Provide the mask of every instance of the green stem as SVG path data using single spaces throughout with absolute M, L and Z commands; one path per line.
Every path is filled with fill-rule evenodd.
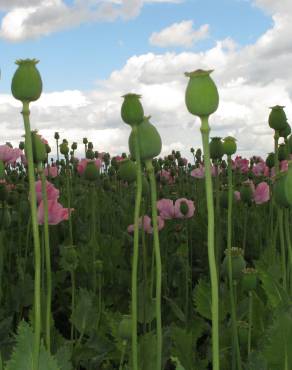
M 51 313 L 52 291 L 52 285 L 51 262 L 50 244 L 49 237 L 49 231 L 48 208 L 48 201 L 46 187 L 46 178 L 43 171 L 41 164 L 38 165 L 38 170 L 40 174 L 41 178 L 42 188 L 42 196 L 44 208 L 44 240 L 45 250 L 46 272 L 46 287 L 47 291 L 46 300 L 46 325 L 45 332 L 46 334 L 45 339 L 47 351 L 50 353 L 51 351 L 51 337 L 50 333 L 51 329 Z
M 289 210 L 290 209 L 286 210 L 284 217 L 285 217 L 285 231 L 288 249 L 289 267 L 289 275 L 290 289 L 290 293 L 292 289 L 292 247 L 289 222 L 290 221 L 289 214 Z
M 248 319 L 248 354 L 248 358 L 250 357 L 251 349 L 252 330 L 252 316 L 253 302 L 253 298 L 252 291 L 250 291 L 249 294 L 249 302 Z
M 121 356 L 119 367 L 119 370 L 123 370 L 123 366 L 124 360 L 125 355 L 127 346 L 127 341 L 125 340 L 124 339 L 122 344 L 123 346 Z
M 161 370 L 162 364 L 162 334 L 161 311 L 161 296 L 162 274 L 162 270 L 160 249 L 159 238 L 158 224 L 157 205 L 157 199 L 156 182 L 154 173 L 154 169 L 152 164 L 152 160 L 146 160 L 145 162 L 147 171 L 149 176 L 151 193 L 151 205 L 152 215 L 153 233 L 154 249 L 155 253 L 156 275 L 156 315 L 157 337 L 157 358 L 156 369 Z
M 73 235 L 72 226 L 71 207 L 71 198 L 70 183 L 70 179 L 71 175 L 69 165 L 69 160 L 67 156 L 66 158 L 66 184 L 67 200 L 68 214 L 69 232 L 69 245 L 72 246 L 73 246 Z
M 72 317 L 71 322 L 71 342 L 73 348 L 74 338 L 74 332 L 73 317 L 75 313 L 75 274 L 74 270 L 71 270 L 71 289 L 71 313 Z
M 134 216 L 134 242 L 133 251 L 132 274 L 131 281 L 132 289 L 131 287 L 132 300 L 131 304 L 132 318 L 132 362 L 133 370 L 138 370 L 138 347 L 137 324 L 138 315 L 137 312 L 137 304 L 138 300 L 137 298 L 138 268 L 139 246 L 139 219 L 141 202 L 142 194 L 142 178 L 140 156 L 138 136 L 137 132 L 138 128 L 134 125 L 132 129 L 135 141 L 135 154 L 137 167 L 136 168 L 136 194 Z
M 227 238 L 228 260 L 228 269 L 229 287 L 230 297 L 231 313 L 233 340 L 232 339 L 233 347 L 231 352 L 236 353 L 236 361 L 238 370 L 242 369 L 240 352 L 239 349 L 238 332 L 237 327 L 236 308 L 233 288 L 232 259 L 231 247 L 232 245 L 232 217 L 233 195 L 232 172 L 232 164 L 231 155 L 227 155 L 228 161 L 228 210 L 227 233 Z M 235 364 L 233 362 L 232 367 L 235 368 Z
M 41 330 L 41 256 L 39 232 L 37 217 L 37 206 L 35 184 L 35 179 L 32 144 L 29 115 L 30 115 L 29 102 L 23 102 L 23 107 L 22 112 L 25 130 L 25 142 L 26 154 L 28 165 L 28 172 L 30 197 L 31 215 L 34 246 L 34 262 L 35 266 L 34 287 L 34 343 L 33 366 L 34 370 L 38 370 Z
M 281 253 L 281 257 L 282 263 L 281 261 L 282 269 L 282 274 L 283 284 L 283 288 L 286 289 L 287 285 L 287 280 L 286 261 L 286 254 L 285 247 L 284 234 L 283 215 L 283 209 L 278 208 L 279 220 L 279 227 L 280 241 Z
M 279 131 L 275 130 L 274 139 L 274 144 L 275 160 L 275 174 L 277 175 L 279 172 L 279 167 L 278 150 L 279 133 Z
M 208 117 L 201 117 L 201 131 L 203 144 L 205 168 L 205 180 L 207 201 L 208 221 L 208 256 L 210 273 L 212 301 L 211 305 L 212 317 L 212 348 L 213 366 L 213 370 L 220 370 L 219 343 L 219 295 L 218 280 L 214 246 L 214 215 L 213 192 L 210 161 L 209 142 L 209 135 L 210 129 L 208 121 Z

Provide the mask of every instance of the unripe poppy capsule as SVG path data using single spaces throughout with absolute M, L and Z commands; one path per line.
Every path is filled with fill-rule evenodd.
M 274 167 L 275 165 L 275 153 L 271 152 L 273 153 L 269 153 L 266 159 L 266 164 L 270 169 Z
M 219 97 L 217 88 L 214 82 L 210 76 L 212 70 L 200 70 L 200 69 L 193 72 L 185 73 L 186 76 L 190 78 L 187 87 L 185 95 L 185 101 L 188 111 L 192 114 L 201 117 L 208 116 L 216 111 L 218 107 L 219 101 Z
M 223 145 L 223 149 L 225 154 L 228 155 L 232 155 L 236 153 L 237 147 L 236 143 L 236 139 L 230 136 L 224 138 Z
M 136 179 L 136 163 L 128 159 L 124 159 L 120 164 L 118 173 L 120 178 L 123 180 L 128 182 L 129 183 L 134 182 Z
M 29 102 L 36 101 L 40 96 L 42 92 L 42 82 L 40 74 L 36 66 L 39 60 L 33 59 L 28 59 L 24 60 L 17 60 L 15 63 L 19 66 L 15 73 L 12 80 L 11 90 L 14 98 L 23 102 Z
M 92 161 L 93 162 L 88 162 L 83 174 L 85 179 L 89 181 L 93 181 L 97 180 L 97 179 L 99 175 L 99 170 L 96 166 L 94 162 Z
M 124 100 L 121 109 L 121 116 L 124 122 L 132 126 L 141 124 L 143 120 L 144 116 L 144 112 L 143 107 L 140 101 L 141 95 L 139 95 L 130 93 L 123 96 Z
M 224 151 L 223 144 L 220 137 L 216 137 L 212 138 L 209 144 L 210 152 L 210 158 L 213 160 L 217 160 L 222 158 L 224 154 Z
M 284 110 L 284 106 L 276 105 L 276 106 L 269 108 L 272 109 L 269 115 L 269 120 L 268 118 L 269 125 L 272 129 L 280 131 L 281 130 L 285 129 L 287 124 L 287 118 Z

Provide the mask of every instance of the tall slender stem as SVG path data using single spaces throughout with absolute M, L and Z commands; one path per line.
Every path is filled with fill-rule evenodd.
M 252 328 L 252 318 L 253 300 L 252 291 L 249 291 L 249 302 L 248 325 L 248 359 L 250 356 L 251 350 Z
M 29 102 L 23 102 L 23 107 L 22 112 L 25 130 L 25 143 L 28 171 L 30 198 L 31 215 L 34 246 L 34 263 L 35 267 L 34 286 L 34 344 L 33 367 L 34 370 L 38 370 L 41 330 L 41 256 L 39 232 L 37 217 L 37 206 L 35 184 L 35 178 L 33 156 L 32 141 L 31 136 L 30 121 L 29 117 L 30 113 L 29 106 Z
M 233 342 L 232 340 L 233 345 L 232 352 L 236 354 L 236 361 L 238 370 L 242 369 L 240 352 L 239 349 L 238 333 L 237 326 L 236 310 L 234 294 L 233 288 L 232 259 L 231 247 L 232 245 L 232 216 L 233 196 L 232 173 L 232 166 L 231 155 L 228 155 L 228 210 L 227 233 L 227 238 L 228 260 L 228 270 L 229 286 L 230 298 L 231 310 L 232 330 Z M 233 362 L 233 368 L 235 365 Z
M 161 311 L 161 296 L 162 274 L 162 270 L 160 249 L 159 238 L 158 224 L 157 205 L 157 195 L 156 184 L 153 165 L 152 164 L 152 160 L 146 160 L 146 166 L 149 177 L 150 182 L 151 196 L 151 207 L 152 215 L 153 231 L 154 249 L 155 253 L 156 273 L 156 316 L 157 338 L 157 356 L 156 369 L 161 370 L 162 364 L 162 334 Z
M 131 287 L 132 300 L 131 304 L 132 318 L 132 362 L 133 370 L 138 370 L 138 348 L 137 325 L 137 321 L 138 317 L 137 310 L 137 292 L 138 268 L 139 246 L 139 220 L 140 210 L 142 195 L 142 180 L 141 167 L 139 145 L 138 135 L 137 130 L 139 129 L 135 126 L 132 127 L 133 133 L 135 140 L 135 144 L 136 170 L 136 194 L 134 216 L 134 242 L 133 251 L 132 274 L 131 282 L 132 288 Z
M 51 312 L 52 290 L 51 265 L 50 241 L 49 240 L 49 231 L 48 208 L 48 201 L 46 187 L 46 178 L 43 171 L 41 164 L 38 164 L 38 171 L 41 177 L 42 191 L 42 196 L 44 208 L 44 237 L 45 251 L 46 273 L 46 288 L 47 292 L 46 297 L 46 326 L 45 331 L 46 335 L 45 339 L 46 343 L 46 347 L 49 353 L 51 349 L 51 337 L 50 333 L 51 329 Z
M 201 130 L 204 154 L 205 170 L 205 181 L 207 201 L 208 221 L 208 255 L 210 274 L 211 285 L 212 305 L 211 312 L 212 310 L 212 348 L 213 366 L 213 370 L 220 370 L 219 345 L 219 295 L 218 280 L 214 246 L 214 215 L 213 192 L 211 173 L 209 145 L 209 135 L 210 129 L 208 121 L 208 117 L 201 117 Z

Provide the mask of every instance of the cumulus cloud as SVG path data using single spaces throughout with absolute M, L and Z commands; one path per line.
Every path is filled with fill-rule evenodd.
M 165 2 L 178 3 L 182 1 L 178 0 L 75 0 L 72 5 L 66 4 L 64 0 L 4 0 L 0 2 L 0 10 L 7 12 L 2 19 L 0 31 L 0 37 L 7 40 L 16 42 L 28 39 L 41 37 L 60 30 L 73 27 L 86 22 L 112 21 L 118 18 L 126 19 L 130 19 L 139 15 L 144 3 L 154 2 Z
M 74 91 L 67 91 L 43 94 L 40 100 L 31 106 L 31 120 L 34 128 L 38 128 L 43 135 L 50 139 L 50 144 L 54 147 L 53 134 L 58 130 L 63 138 L 81 143 L 83 136 L 88 136 L 94 143 L 97 150 L 106 150 L 116 154 L 127 150 L 127 140 L 130 129 L 120 118 L 121 96 L 127 92 L 141 93 L 145 113 L 152 115 L 151 121 L 156 125 L 162 137 L 164 153 L 172 148 L 181 150 L 184 156 L 189 156 L 189 148 L 201 146 L 201 140 L 199 128 L 200 124 L 198 119 L 188 113 L 184 101 L 184 93 L 188 81 L 183 72 L 198 69 L 215 69 L 212 76 L 218 87 L 220 98 L 220 103 L 217 112 L 211 116 L 210 123 L 212 129 L 211 136 L 223 136 L 231 135 L 237 137 L 239 153 L 243 155 L 263 155 L 273 149 L 273 132 L 268 125 L 269 107 L 277 104 L 284 105 L 289 120 L 292 116 L 292 76 L 289 72 L 292 61 L 292 49 L 289 39 L 291 33 L 292 17 L 279 9 L 273 16 L 273 25 L 253 44 L 243 47 L 238 46 L 232 39 L 219 40 L 213 47 L 203 52 L 191 52 L 155 54 L 149 53 L 129 58 L 121 69 L 113 71 L 107 80 L 97 81 L 97 88 L 90 92 Z M 17 143 L 23 133 L 20 104 L 7 95 L 0 95 L 0 107 L 2 126 L 2 140 Z M 269 1 L 264 2 L 269 6 Z
M 193 27 L 193 21 L 189 20 L 184 20 L 179 23 L 175 23 L 159 32 L 154 32 L 150 37 L 149 41 L 151 45 L 162 47 L 173 47 L 180 46 L 188 48 L 192 47 L 195 43 L 208 37 L 209 33 L 209 25 L 206 24 L 201 26 L 199 29 L 195 30 Z

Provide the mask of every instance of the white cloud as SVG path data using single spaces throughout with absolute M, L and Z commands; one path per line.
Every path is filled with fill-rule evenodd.
M 175 23 L 159 32 L 154 32 L 150 37 L 149 42 L 153 45 L 161 47 L 173 47 L 180 46 L 189 48 L 193 46 L 195 43 L 208 37 L 209 33 L 209 25 L 203 25 L 197 30 L 193 29 L 193 22 L 190 20 L 184 20 L 179 23 Z
M 138 16 L 142 8 L 144 3 L 155 2 L 165 2 L 178 3 L 182 1 L 174 0 L 79 0 L 75 0 L 73 5 L 66 4 L 64 0 L 0 0 L 0 10 L 7 12 L 2 19 L 0 31 L 0 37 L 9 41 L 19 42 L 28 39 L 41 37 L 63 29 L 74 27 L 86 22 L 112 21 L 118 18 L 127 20 Z
M 39 129 L 50 141 L 54 147 L 53 135 L 55 131 L 60 131 L 61 136 L 80 143 L 85 135 L 93 141 L 97 150 L 105 150 L 116 154 L 127 150 L 127 140 L 130 129 L 120 118 L 121 96 L 128 92 L 141 93 L 145 114 L 152 115 L 151 122 L 156 125 L 161 135 L 165 152 L 173 147 L 181 150 L 184 156 L 189 154 L 189 148 L 201 146 L 201 140 L 199 128 L 200 124 L 198 119 L 188 113 L 184 101 L 184 94 L 188 80 L 184 76 L 184 72 L 200 68 L 205 69 L 216 69 L 212 75 L 219 89 L 220 103 L 218 111 L 210 117 L 211 136 L 223 136 L 231 135 L 237 137 L 239 153 L 243 155 L 264 154 L 273 149 L 273 133 L 268 124 L 269 107 L 277 104 L 284 105 L 289 121 L 292 117 L 292 76 L 289 72 L 292 64 L 292 46 L 289 38 L 292 31 L 292 16 L 279 12 L 273 16 L 274 24 L 253 44 L 241 48 L 231 39 L 219 40 L 211 49 L 197 53 L 192 52 L 156 54 L 152 53 L 131 57 L 120 70 L 113 71 L 107 80 L 99 81 L 95 90 L 90 92 L 68 91 L 43 94 L 40 100 L 31 106 L 31 119 L 33 127 Z M 17 143 L 23 133 L 23 127 L 20 104 L 7 95 L 0 95 L 0 107 L 2 126 L 2 140 Z

